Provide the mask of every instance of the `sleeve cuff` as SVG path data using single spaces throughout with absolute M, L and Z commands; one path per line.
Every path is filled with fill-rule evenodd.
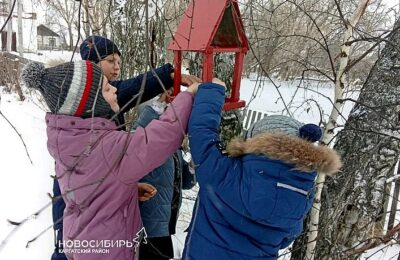
M 157 100 L 156 100 L 152 102 L 151 107 L 158 115 L 161 115 L 165 110 L 167 104 L 165 103 L 167 102 L 161 102 Z

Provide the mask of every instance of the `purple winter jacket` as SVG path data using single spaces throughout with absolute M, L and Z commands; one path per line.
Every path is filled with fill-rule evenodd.
M 64 233 L 64 248 L 69 259 L 79 260 L 106 259 L 134 259 L 136 247 L 126 247 L 127 242 L 131 243 L 138 239 L 138 234 L 142 229 L 138 204 L 138 192 L 137 183 L 144 176 L 160 165 L 179 148 L 182 143 L 193 101 L 193 95 L 187 92 L 182 92 L 175 99 L 159 120 L 154 120 L 145 128 L 139 128 L 133 133 L 117 131 L 115 123 L 103 118 L 93 118 L 84 119 L 77 117 L 61 115 L 46 114 L 48 145 L 48 150 L 56 162 L 56 172 L 66 205 L 63 227 Z

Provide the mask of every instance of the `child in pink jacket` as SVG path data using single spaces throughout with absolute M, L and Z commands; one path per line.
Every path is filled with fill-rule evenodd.
M 186 91 L 179 94 L 159 120 L 154 120 L 145 128 L 139 128 L 133 133 L 118 131 L 116 125 L 109 119 L 113 113 L 119 110 L 115 87 L 110 85 L 97 65 L 88 61 L 77 61 L 46 69 L 38 63 L 28 64 L 24 69 L 22 76 L 27 87 L 39 90 L 51 112 L 46 115 L 48 150 L 56 162 L 56 173 L 66 205 L 64 213 L 64 250 L 68 258 L 73 260 L 110 259 L 134 259 L 139 240 L 144 236 L 138 206 L 138 181 L 149 172 L 160 165 L 180 147 L 186 130 L 194 95 L 197 90 L 197 84 L 193 84 Z

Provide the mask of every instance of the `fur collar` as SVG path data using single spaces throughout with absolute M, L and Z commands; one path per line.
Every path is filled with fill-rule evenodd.
M 246 140 L 239 138 L 234 139 L 228 144 L 227 149 L 228 154 L 233 157 L 238 157 L 247 154 L 265 155 L 268 158 L 276 160 L 280 160 L 286 163 L 293 164 L 297 170 L 308 172 L 315 171 L 329 175 L 332 175 L 339 171 L 342 165 L 340 157 L 336 151 L 327 147 L 319 146 L 297 137 L 293 137 L 282 134 L 272 133 L 265 133 Z

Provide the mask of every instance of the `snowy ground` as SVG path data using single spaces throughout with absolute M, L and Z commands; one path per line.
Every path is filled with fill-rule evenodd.
M 47 63 L 55 62 L 59 63 L 68 62 L 72 60 L 81 60 L 80 54 L 78 53 L 74 53 L 71 51 L 60 51 L 42 50 L 38 50 L 37 53 L 24 53 L 23 57 L 30 60 L 44 63 L 49 64 Z M 13 53 L 17 55 L 19 54 L 17 53 Z
M 51 192 L 52 181 L 49 176 L 54 174 L 54 163 L 47 151 L 44 118 L 44 112 L 35 105 L 30 99 L 20 102 L 16 95 L 1 94 L 0 110 L 18 130 L 25 142 L 33 163 L 31 164 L 26 154 L 25 149 L 17 134 L 4 119 L 0 117 L 0 156 L 1 160 L 0 203 L 0 239 L 4 240 L 5 236 L 13 227 L 7 223 L 6 219 L 14 221 L 21 221 L 31 215 L 45 205 L 49 200 L 47 193 Z M 0 259 L 50 259 L 51 246 L 53 242 L 53 231 L 47 232 L 29 247 L 25 248 L 26 243 L 51 224 L 51 208 L 47 208 L 37 219 L 31 218 L 27 224 L 10 239 L 8 244 L 0 254 Z
M 52 231 L 47 231 L 27 248 L 26 243 L 51 225 L 51 208 L 46 208 L 41 215 L 36 218 L 30 216 L 44 206 L 49 200 L 47 193 L 51 193 L 52 180 L 49 176 L 54 174 L 53 162 L 46 148 L 46 139 L 44 119 L 44 112 L 34 99 L 29 98 L 23 102 L 19 101 L 15 94 L 7 94 L 0 88 L 1 97 L 0 110 L 18 130 L 25 142 L 33 163 L 31 164 L 26 154 L 24 147 L 17 134 L 4 119 L 0 116 L 0 173 L 0 240 L 1 242 L 13 227 L 8 224 L 6 220 L 20 221 L 28 217 L 30 218 L 27 224 L 20 229 L 8 242 L 0 253 L 0 259 L 25 259 L 38 260 L 49 259 L 52 251 L 53 239 Z M 319 85 L 314 82 L 309 84 L 309 90 L 295 88 L 298 82 L 287 83 L 283 82 L 277 82 L 281 96 L 296 118 L 304 122 L 318 123 L 320 118 L 319 106 L 324 116 L 329 113 L 332 105 L 327 97 L 333 98 L 333 91 L 325 85 Z M 258 88 L 255 98 L 250 102 L 249 109 L 271 114 L 280 114 L 284 112 L 284 106 L 275 87 L 268 81 L 262 81 L 260 86 L 256 81 L 246 79 L 242 80 L 242 98 L 247 101 L 251 100 L 254 87 Z M 178 225 L 179 233 L 173 237 L 177 251 L 175 256 L 180 257 L 185 237 L 184 231 L 188 224 L 196 192 L 189 191 L 184 194 L 189 199 L 184 200 Z M 364 259 L 376 260 L 381 259 L 396 259 L 400 245 L 389 247 L 383 247 L 378 250 L 372 250 Z M 345 106 L 344 115 L 348 114 L 352 104 Z M 309 100 L 304 104 L 302 100 Z

